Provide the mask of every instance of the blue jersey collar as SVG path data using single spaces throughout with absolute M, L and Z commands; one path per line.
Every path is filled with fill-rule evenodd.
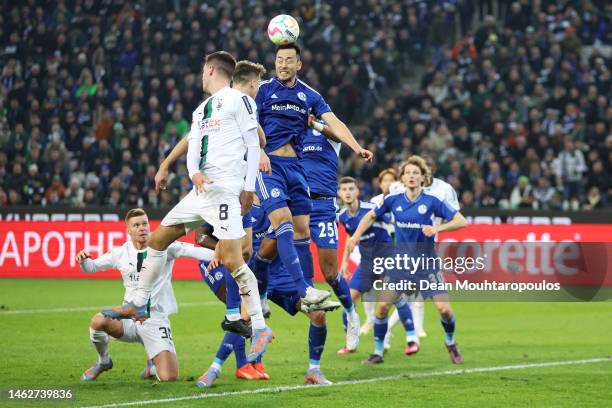
M 409 204 L 413 204 L 417 202 L 422 196 L 424 192 L 422 188 L 420 193 L 414 201 L 411 201 L 407 195 L 407 189 L 406 191 L 403 195 L 404 198 Z
M 295 82 L 293 86 L 289 87 L 284 84 L 275 76 L 274 79 L 276 81 L 282 86 L 287 89 L 292 89 L 296 87 L 299 81 L 299 79 L 297 75 L 296 76 Z

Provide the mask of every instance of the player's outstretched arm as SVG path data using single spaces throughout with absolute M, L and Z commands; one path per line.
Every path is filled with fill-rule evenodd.
M 89 251 L 85 250 L 81 250 L 75 257 L 76 262 L 79 263 L 81 270 L 85 273 L 93 273 L 110 269 L 116 267 L 112 251 L 106 253 L 100 257 L 92 261 Z
M 199 260 L 207 261 L 209 262 L 213 260 L 215 256 L 215 251 L 211 249 L 203 247 L 197 246 L 188 243 L 182 242 L 174 242 L 168 249 L 168 256 L 175 259 L 178 258 L 189 258 Z
M 368 150 L 361 147 L 345 124 L 339 119 L 336 116 L 333 112 L 326 112 L 321 115 L 321 118 L 326 122 L 334 136 L 341 142 L 349 146 L 352 150 L 363 158 L 368 162 L 371 162 L 373 158 L 373 153 Z
M 370 210 L 361 220 L 356 230 L 353 235 L 349 240 L 347 247 L 350 254 L 353 250 L 358 244 L 363 233 L 374 224 L 377 216 L 374 210 Z
M 185 137 L 180 140 L 170 153 L 163 161 L 160 166 L 155 176 L 155 188 L 157 193 L 160 193 L 161 190 L 165 190 L 168 180 L 168 172 L 171 165 L 175 162 L 182 156 L 186 154 L 188 149 L 188 142 L 189 132 Z
M 341 140 L 339 139 L 332 133 L 330 128 L 322 123 L 317 121 L 317 119 L 314 115 L 310 114 L 308 120 L 308 127 L 309 127 L 319 132 L 329 139 L 340 144 Z

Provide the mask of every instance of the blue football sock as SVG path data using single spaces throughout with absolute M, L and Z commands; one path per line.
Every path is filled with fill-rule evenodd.
M 353 302 L 350 293 L 349 285 L 342 275 L 343 274 L 338 273 L 335 279 L 330 282 L 329 283 L 338 298 L 344 309 L 346 311 L 350 314 L 354 308 Z
M 295 284 L 300 297 L 304 297 L 306 294 L 306 290 L 307 286 L 302 271 L 299 258 L 294 243 L 293 236 L 294 236 L 292 223 L 288 221 L 283 223 L 274 231 L 277 239 L 277 246 L 279 255 L 283 264 L 292 278 Z
M 342 314 L 342 318 L 344 330 L 345 334 L 347 330 L 347 323 L 348 325 L 347 318 L 347 313 L 344 309 L 343 311 Z
M 253 272 L 257 279 L 258 287 L 259 292 L 262 299 L 266 297 L 267 290 L 269 278 L 269 267 L 272 261 L 268 259 L 262 257 L 257 253 L 254 258 L 253 267 Z
M 305 280 L 311 279 L 314 277 L 314 273 L 312 255 L 310 249 L 310 238 L 304 238 L 306 239 L 295 240 L 294 243 L 296 250 L 300 263 L 302 270 L 303 276 Z
M 381 318 L 375 317 L 374 326 L 374 344 L 375 342 L 374 354 L 378 355 L 383 356 L 384 352 L 384 340 L 388 327 L 388 317 Z
M 451 319 L 447 321 L 443 318 L 441 318 L 441 323 L 444 329 L 445 333 L 445 341 L 447 345 L 450 345 L 455 343 L 455 339 L 454 335 L 455 329 L 455 316 L 453 315 Z
M 234 353 L 236 361 L 236 367 L 239 368 L 247 364 L 247 361 L 245 349 L 245 339 L 241 336 L 235 333 L 230 333 L 235 335 L 234 340 Z
M 236 333 L 230 332 L 226 332 L 224 337 L 218 350 L 216 354 L 214 362 L 220 366 L 222 366 L 225 361 L 234 350 L 235 342 L 237 337 L 242 337 Z
M 327 333 L 327 329 L 326 325 L 320 327 L 315 325 L 311 322 L 309 332 L 309 348 L 310 368 L 316 367 L 320 367 L 320 362 L 324 347 L 326 339 Z
M 223 267 L 219 267 L 223 269 L 226 286 L 226 315 L 238 313 L 239 314 L 241 313 L 239 311 L 241 303 L 241 299 L 239 289 L 237 284 L 234 279 L 228 271 Z
M 407 338 L 417 339 L 413 319 L 412 312 L 408 304 L 404 299 L 400 299 L 395 303 L 398 313 L 401 322 L 405 329 Z

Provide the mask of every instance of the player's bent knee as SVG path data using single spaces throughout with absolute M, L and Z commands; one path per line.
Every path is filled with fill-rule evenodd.
M 269 215 L 270 222 L 271 222 L 275 229 L 283 223 L 288 222 L 292 222 L 292 216 L 290 211 L 288 207 L 283 207 L 272 211 Z
M 178 372 L 158 372 L 157 375 L 158 379 L 163 382 L 176 381 L 178 380 Z
M 93 316 L 90 322 L 90 327 L 95 330 L 102 331 L 106 329 L 106 319 L 101 313 L 97 313 L 97 314 Z
M 324 311 L 313 311 L 315 312 L 310 312 L 309 316 L 312 323 L 317 326 L 320 327 L 324 326 L 326 323 L 326 315 Z
M 389 311 L 390 305 L 390 304 L 385 302 L 381 302 L 380 304 L 379 302 L 376 308 L 376 317 L 381 318 L 383 318 L 387 316 Z

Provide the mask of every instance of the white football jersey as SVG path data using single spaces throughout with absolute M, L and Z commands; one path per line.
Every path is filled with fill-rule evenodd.
M 191 129 L 188 138 L 198 140 L 199 170 L 215 182 L 221 181 L 228 182 L 244 182 L 246 167 L 245 157 L 246 147 L 242 135 L 258 127 L 255 101 L 249 96 L 233 88 L 225 87 L 204 101 L 193 113 Z M 191 142 L 188 148 L 192 148 Z
M 210 250 L 182 242 L 174 242 L 167 248 L 167 259 L 157 280 L 152 287 L 150 309 L 152 315 L 159 314 L 166 316 L 179 311 L 171 283 L 173 265 L 175 260 L 182 257 L 197 259 L 210 259 Z M 141 266 L 145 257 L 146 249 L 137 250 L 130 239 L 121 246 L 113 249 L 95 260 L 87 259 L 81 264 L 83 270 L 88 273 L 112 269 L 118 269 L 122 276 L 125 289 L 124 302 L 132 301 L 134 293 L 137 289 Z

